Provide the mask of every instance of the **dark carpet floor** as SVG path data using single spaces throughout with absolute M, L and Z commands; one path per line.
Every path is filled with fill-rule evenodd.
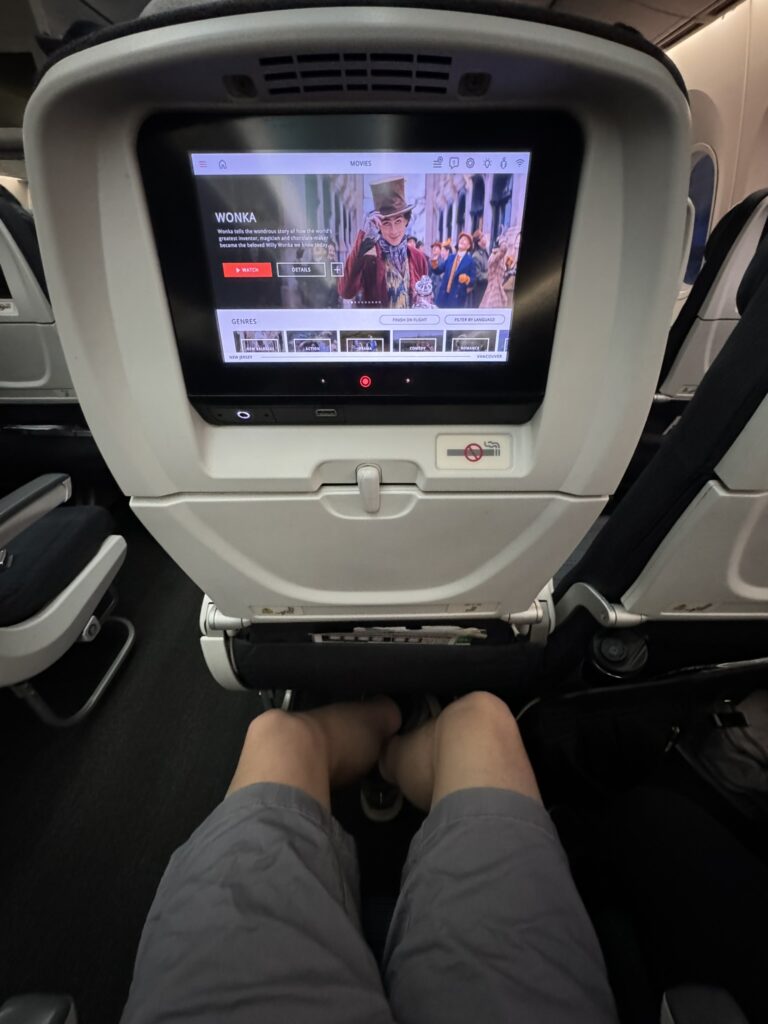
M 211 678 L 200 654 L 198 622 L 201 593 L 125 509 L 119 521 L 129 543 L 127 561 L 118 579 L 120 602 L 117 612 L 133 620 L 137 635 L 134 651 L 99 708 L 80 727 L 57 732 L 40 724 L 10 692 L 0 693 L 0 1001 L 25 991 L 64 991 L 74 995 L 82 1024 L 112 1024 L 119 1019 L 143 922 L 168 858 L 225 794 L 248 722 L 261 707 L 256 694 L 225 693 Z

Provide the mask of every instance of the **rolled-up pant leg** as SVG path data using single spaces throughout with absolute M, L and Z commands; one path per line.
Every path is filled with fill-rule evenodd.
M 385 981 L 393 1014 L 400 1024 L 507 1024 L 616 1024 L 617 1017 L 598 942 L 574 884 L 553 824 L 543 806 L 527 796 L 501 789 L 471 789 L 448 795 L 435 806 L 412 843 L 385 951 Z
M 358 904 L 358 873 L 354 844 L 330 814 L 308 795 L 291 787 L 264 783 L 244 788 L 226 799 L 172 858 L 151 908 L 139 947 L 132 986 L 121 1024 L 326 1024 L 393 1024 L 377 966 L 361 934 Z

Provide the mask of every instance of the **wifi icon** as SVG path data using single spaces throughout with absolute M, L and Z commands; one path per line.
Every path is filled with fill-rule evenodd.
M 521 167 L 524 163 L 526 161 L 522 158 L 518 158 L 515 162 L 516 162 L 517 167 Z

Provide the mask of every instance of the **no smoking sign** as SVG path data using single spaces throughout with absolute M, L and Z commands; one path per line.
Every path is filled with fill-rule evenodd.
M 490 472 L 508 469 L 511 464 L 512 448 L 510 435 L 501 433 L 486 434 L 476 432 L 460 434 L 438 434 L 436 458 L 438 468 L 482 472 Z

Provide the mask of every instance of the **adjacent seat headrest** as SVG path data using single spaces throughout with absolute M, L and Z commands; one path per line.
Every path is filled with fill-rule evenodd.
M 712 230 L 704 250 L 704 261 L 685 302 L 670 329 L 659 380 L 662 384 L 670 372 L 694 324 L 705 301 L 708 297 L 723 266 L 748 221 L 758 207 L 768 196 L 768 189 L 761 189 L 752 193 L 726 213 Z
M 745 272 L 737 292 L 736 303 L 739 313 L 743 316 L 747 307 L 761 285 L 768 277 L 768 235 L 766 235 L 759 244 L 754 255 Z

